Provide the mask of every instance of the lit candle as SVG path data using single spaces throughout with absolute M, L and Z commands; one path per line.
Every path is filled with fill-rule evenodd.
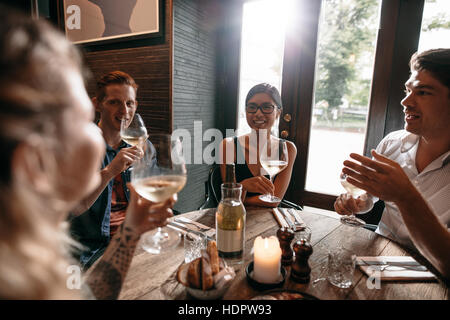
M 259 236 L 255 239 L 254 246 L 254 267 L 253 276 L 255 280 L 261 283 L 275 283 L 281 280 L 280 267 L 281 269 L 281 259 L 282 251 L 278 239 L 274 236 L 267 238 L 263 238 Z

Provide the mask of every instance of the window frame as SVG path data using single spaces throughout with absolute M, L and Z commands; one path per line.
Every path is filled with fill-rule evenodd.
M 296 6 L 294 14 L 295 25 L 286 35 L 283 66 L 281 94 L 284 108 L 283 113 L 291 115 L 289 123 L 282 116 L 279 125 L 279 132 L 286 130 L 289 134 L 288 139 L 295 142 L 298 152 L 292 175 L 291 183 L 285 197 L 289 200 L 302 205 L 332 210 L 336 196 L 309 191 L 305 190 L 307 164 L 313 103 L 314 95 L 314 82 L 319 20 L 322 1 L 300 0 L 294 2 Z M 403 97 L 404 82 L 409 78 L 409 60 L 412 54 L 417 51 L 421 28 L 424 0 L 382 0 L 375 56 L 374 70 L 372 80 L 364 150 L 364 155 L 369 155 L 371 149 L 375 148 L 384 136 L 389 132 L 403 128 L 404 122 L 402 109 L 400 102 Z M 222 128 L 236 129 L 239 87 L 240 53 L 242 14 L 243 0 L 232 0 L 227 5 L 228 9 L 223 21 L 222 45 L 225 50 L 218 73 L 222 80 L 221 90 L 223 97 L 220 104 L 221 110 L 226 110 Z M 236 18 L 228 22 L 226 16 Z

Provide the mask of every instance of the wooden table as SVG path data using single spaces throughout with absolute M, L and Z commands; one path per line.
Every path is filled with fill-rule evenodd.
M 355 272 L 352 287 L 348 289 L 340 289 L 332 285 L 327 281 L 321 281 L 314 285 L 312 280 L 326 276 L 326 270 L 322 267 L 326 263 L 328 250 L 333 250 L 344 244 L 350 247 L 357 256 L 389 256 L 410 255 L 397 244 L 368 230 L 361 228 L 351 228 L 340 224 L 339 220 L 315 213 L 300 211 L 301 216 L 304 221 L 312 230 L 312 237 L 311 242 L 314 250 L 309 260 L 312 271 L 310 284 L 298 284 L 287 278 L 283 288 L 301 291 L 312 295 L 320 299 L 356 300 L 431 299 L 443 300 L 448 299 L 448 287 L 440 281 L 416 282 L 381 282 L 381 288 L 369 290 L 366 282 L 368 277 L 357 268 Z M 184 289 L 175 279 L 177 269 L 184 261 L 183 241 L 179 245 L 169 252 L 158 255 L 153 255 L 145 252 L 138 246 L 121 292 L 120 299 L 189 299 Z M 223 299 L 244 300 L 249 299 L 261 293 L 251 288 L 246 281 L 245 267 L 251 260 L 250 252 L 256 236 L 260 235 L 264 237 L 275 235 L 279 227 L 270 210 L 266 209 L 247 209 L 245 258 L 243 263 L 236 273 L 236 277 Z M 183 215 L 211 227 L 215 225 L 214 208 L 201 212 L 196 211 Z M 287 267 L 288 277 L 290 273 L 290 267 Z

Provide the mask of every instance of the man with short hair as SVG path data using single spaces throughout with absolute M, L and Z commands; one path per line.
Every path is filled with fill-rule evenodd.
M 450 49 L 436 49 L 414 54 L 410 61 L 411 75 L 405 84 L 406 97 L 402 100 L 405 116 L 405 130 L 392 132 L 381 141 L 376 151 L 372 150 L 373 159 L 352 153 L 350 157 L 359 162 L 345 161 L 343 172 L 350 176 L 347 181 L 375 196 L 385 201 L 386 206 L 376 232 L 409 247 L 417 249 L 445 277 L 450 279 L 450 126 Z M 341 214 L 350 214 L 358 211 L 358 204 L 363 207 L 359 199 L 355 200 L 342 195 L 335 201 L 335 211 Z
M 143 146 L 131 146 L 121 139 L 120 132 L 122 119 L 130 120 L 134 117 L 138 104 L 136 97 L 138 87 L 133 78 L 125 72 L 114 71 L 102 76 L 97 83 L 96 95 L 92 100 L 96 110 L 100 115 L 98 126 L 102 131 L 106 146 L 106 152 L 101 171 L 102 181 L 98 188 L 81 202 L 77 207 L 72 210 L 71 230 L 72 236 L 87 248 L 79 254 L 80 264 L 87 269 L 103 252 L 110 240 L 124 220 L 129 197 L 129 191 L 126 184 L 130 181 L 130 172 L 128 168 L 143 156 Z M 150 148 L 153 159 L 156 155 L 154 147 L 148 139 L 146 148 Z

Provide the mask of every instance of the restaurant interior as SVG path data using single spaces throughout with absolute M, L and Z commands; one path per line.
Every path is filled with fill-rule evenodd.
M 86 82 L 88 96 L 95 96 L 98 77 L 117 69 L 131 75 L 139 86 L 137 93 L 138 109 L 149 135 L 182 133 L 186 166 L 186 184 L 179 193 L 173 209 L 180 221 L 174 223 L 181 240 L 170 251 L 152 254 L 138 246 L 119 299 L 258 299 L 395 300 L 417 299 L 448 300 L 448 283 L 432 262 L 420 254 L 375 233 L 385 205 L 380 203 L 369 213 L 358 215 L 364 222 L 364 228 L 345 225 L 335 211 L 335 199 L 346 191 L 338 180 L 344 162 L 352 151 L 370 158 L 382 139 L 391 132 L 404 129 L 405 117 L 401 102 L 405 97 L 405 83 L 410 76 L 409 60 L 415 52 L 436 48 L 450 48 L 450 8 L 448 0 L 160 0 L 116 1 L 24 0 L 9 3 L 34 18 L 47 20 L 67 36 L 82 53 L 85 64 L 91 75 Z M 223 263 L 219 233 L 215 237 L 219 248 L 220 266 L 213 238 L 218 229 L 220 198 L 220 167 L 216 162 L 205 161 L 205 152 L 217 158 L 219 142 L 224 138 L 247 132 L 245 97 L 250 88 L 259 83 L 271 83 L 281 94 L 282 110 L 273 130 L 275 136 L 290 141 L 296 149 L 290 181 L 279 208 L 244 207 L 244 261 Z M 211 284 L 206 290 L 207 278 L 203 275 L 200 282 L 189 274 L 203 271 L 199 265 L 183 259 L 191 230 L 179 225 L 182 220 L 195 225 L 193 234 L 201 232 L 209 242 L 202 253 L 212 268 Z M 348 285 L 326 276 L 335 259 L 340 260 L 348 255 L 354 263 Z M 130 2 L 134 9 L 128 15 L 129 29 L 113 30 Z M 153 278 L 143 275 L 150 264 L 154 271 Z M 390 263 L 387 270 L 370 268 Z M 168 263 L 169 256 L 181 261 Z

